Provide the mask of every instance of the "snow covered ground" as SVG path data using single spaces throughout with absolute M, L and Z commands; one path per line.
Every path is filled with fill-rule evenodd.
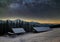
M 31 33 L 18 36 L 14 38 L 9 37 L 5 37 L 1 36 L 0 38 L 0 42 L 60 42 L 60 28 L 56 28 L 58 29 L 54 29 L 50 31 L 41 33 Z

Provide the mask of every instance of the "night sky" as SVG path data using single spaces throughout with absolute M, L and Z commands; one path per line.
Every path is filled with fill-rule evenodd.
M 1 18 L 0 19 L 20 19 L 28 21 L 32 21 L 42 23 L 58 23 L 56 24 L 60 23 L 60 6 L 52 3 L 52 5 L 47 4 L 43 3 L 45 4 L 41 3 L 39 5 L 31 6 L 30 5 L 29 3 L 27 7 L 24 3 L 24 5 L 18 4 L 20 3 L 15 3 L 17 5 L 13 6 L 15 4 L 13 3 L 12 3 L 8 6 L 9 7 L 5 9 L 3 14 L 0 15 Z M 17 7 L 16 8 L 16 6 L 17 6 Z M 13 9 L 13 7 L 14 7 L 14 8 Z

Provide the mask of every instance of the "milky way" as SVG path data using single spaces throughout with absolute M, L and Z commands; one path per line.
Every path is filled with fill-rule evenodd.
M 9 11 L 5 12 L 6 13 L 0 16 L 3 17 L 17 17 L 30 19 L 34 19 L 41 20 L 41 19 L 46 20 L 52 20 L 53 19 L 58 21 L 59 19 L 60 21 L 60 4 L 57 4 L 57 3 L 50 0 L 45 0 L 47 1 L 43 0 L 40 0 L 36 2 L 34 1 L 29 1 L 25 0 L 27 1 L 22 1 L 22 3 L 18 2 L 18 1 L 14 3 L 13 1 L 9 6 L 8 4 L 8 9 L 5 9 Z M 31 2 L 32 2 L 32 3 L 31 4 Z

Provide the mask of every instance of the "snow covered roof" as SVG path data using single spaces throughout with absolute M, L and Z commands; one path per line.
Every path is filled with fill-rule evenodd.
M 32 27 L 37 31 L 46 31 L 51 29 L 48 27 Z
M 24 33 L 26 31 L 22 28 L 12 28 L 13 32 L 16 33 Z

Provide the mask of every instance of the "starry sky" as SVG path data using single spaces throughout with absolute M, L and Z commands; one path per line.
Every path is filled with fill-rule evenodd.
M 8 8 L 7 10 L 7 8 L 5 9 L 3 14 L 0 15 L 0 19 L 12 19 L 10 20 L 16 19 L 20 19 L 31 22 L 32 21 L 42 23 L 51 23 L 60 24 L 60 9 L 59 4 L 57 7 L 55 4 L 51 5 L 47 4 L 40 4 L 35 6 L 31 6 L 29 5 L 31 4 L 27 4 L 30 6 L 27 7 L 28 6 L 24 6 L 18 3 L 11 3 Z M 13 5 L 16 4 L 15 6 Z M 19 7 L 19 5 L 20 5 L 20 6 Z

